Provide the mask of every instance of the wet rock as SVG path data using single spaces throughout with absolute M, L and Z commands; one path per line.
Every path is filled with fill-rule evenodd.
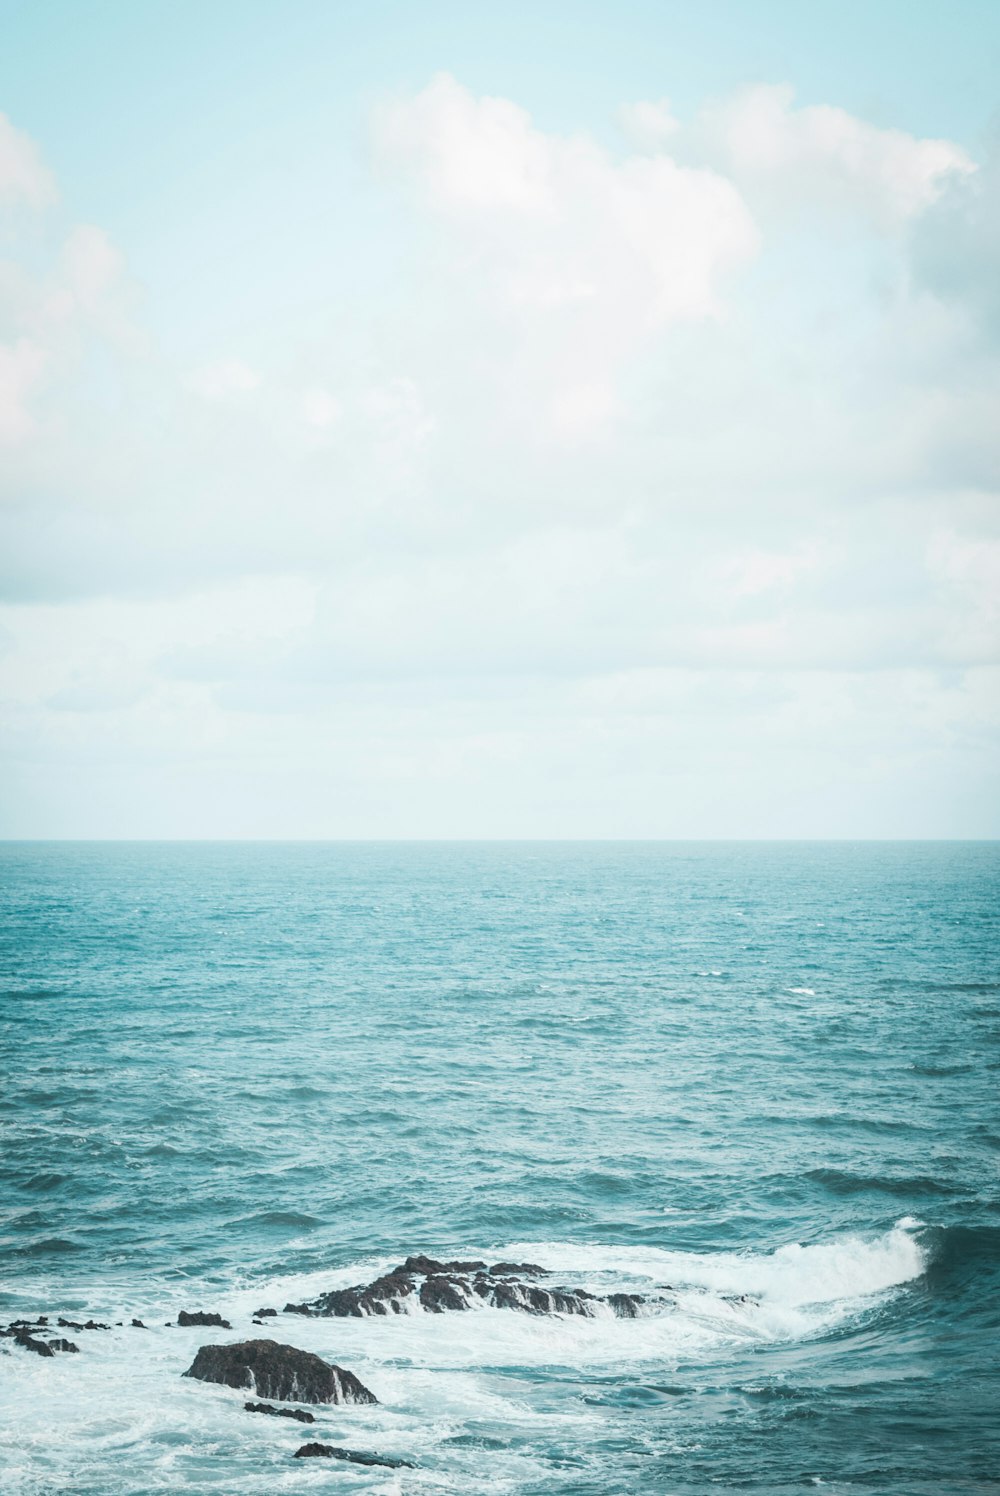
M 85 1323 L 77 1322 L 61 1317 L 57 1319 L 57 1325 L 61 1328 L 67 1328 L 78 1332 L 86 1330 L 90 1331 L 101 1330 L 108 1330 L 112 1327 L 107 1324 L 89 1320 Z
M 278 1311 L 273 1308 L 261 1308 L 254 1312 L 254 1317 L 260 1319 L 277 1316 Z
M 65 1338 L 58 1338 L 50 1341 L 49 1345 L 53 1351 L 67 1353 L 78 1353 L 79 1349 L 77 1345 Z
M 416 1292 L 414 1279 L 398 1271 L 374 1280 L 371 1284 L 331 1291 L 316 1300 L 312 1312 L 334 1317 L 362 1317 L 403 1312 L 403 1301 Z
M 35 1338 L 25 1329 L 15 1330 L 14 1337 L 15 1343 L 25 1349 L 30 1350 L 43 1357 L 52 1357 L 56 1354 L 49 1344 Z
M 133 1318 L 131 1322 L 131 1327 L 140 1328 L 146 1328 L 143 1322 L 139 1319 Z
M 322 1360 L 319 1356 L 272 1340 L 258 1339 L 227 1345 L 208 1345 L 200 1347 L 192 1366 L 182 1375 L 239 1389 L 246 1388 L 265 1398 L 307 1403 L 364 1404 L 376 1403 L 377 1399 L 352 1372 Z
M 610 1294 L 606 1300 L 618 1318 L 636 1318 L 644 1301 L 643 1296 L 621 1292 Z
M 217 1326 L 228 1330 L 232 1328 L 231 1324 L 218 1313 L 198 1311 L 190 1312 L 182 1310 L 178 1315 L 177 1324 L 181 1327 L 196 1327 Z
M 609 1311 L 620 1318 L 636 1318 L 645 1302 L 668 1303 L 665 1299 L 624 1292 L 601 1296 L 581 1288 L 545 1287 L 528 1279 L 552 1276 L 538 1264 L 501 1262 L 487 1268 L 483 1262 L 441 1262 L 421 1255 L 408 1257 L 402 1265 L 369 1284 L 328 1291 L 309 1304 L 285 1306 L 293 1312 L 337 1317 L 360 1317 L 398 1313 L 417 1307 L 432 1313 L 465 1311 L 478 1306 L 508 1309 L 534 1314 L 592 1316 Z
M 390 1276 L 403 1275 L 464 1275 L 487 1269 L 484 1261 L 462 1261 L 440 1262 L 422 1255 L 408 1257 L 402 1265 L 394 1270 Z
M 430 1312 L 439 1313 L 451 1310 L 463 1310 L 469 1307 L 469 1285 L 461 1280 L 435 1275 L 426 1277 L 421 1287 L 419 1297 L 422 1306 Z
M 295 1458 L 312 1457 L 333 1458 L 367 1466 L 380 1466 L 390 1468 L 415 1468 L 411 1462 L 355 1451 L 348 1450 L 333 1446 L 313 1442 L 300 1447 L 295 1453 Z
M 247 1401 L 244 1406 L 245 1411 L 292 1419 L 304 1423 L 312 1424 L 316 1421 L 314 1415 L 302 1409 L 278 1408 L 268 1403 Z
M 284 1307 L 284 1313 L 289 1313 L 298 1314 L 304 1316 L 312 1316 L 316 1311 L 304 1303 L 300 1304 L 287 1303 Z

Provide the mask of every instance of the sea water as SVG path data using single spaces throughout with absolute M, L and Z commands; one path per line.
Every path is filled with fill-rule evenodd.
M 110 1331 L 68 1332 L 81 1351 L 47 1360 L 0 1340 L 0 1488 L 5 1493 L 115 1493 L 454 1492 L 570 1496 L 716 1492 L 968 1493 L 1000 1490 L 1000 1223 L 997 1166 L 1000 1159 L 1000 848 L 990 844 L 9 844 L 0 848 L 2 1321 L 39 1313 L 108 1321 Z M 637 1320 L 536 1316 L 501 1309 L 343 1320 L 281 1316 L 253 1328 L 252 1311 L 369 1279 L 411 1253 L 535 1260 L 565 1286 L 665 1296 Z M 318 1410 L 315 1428 L 243 1412 L 244 1394 L 182 1378 L 200 1344 L 265 1334 L 315 1351 L 357 1372 L 379 1405 Z M 292 1458 L 306 1437 L 414 1462 L 399 1471 Z M 169 1327 L 181 1308 L 222 1312 L 234 1331 Z

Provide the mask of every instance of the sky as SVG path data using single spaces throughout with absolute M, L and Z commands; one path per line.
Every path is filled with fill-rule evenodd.
M 1000 837 L 1000 7 L 990 3 L 584 0 L 487 4 L 148 0 L 0 0 L 0 837 L 17 838 L 971 838 Z

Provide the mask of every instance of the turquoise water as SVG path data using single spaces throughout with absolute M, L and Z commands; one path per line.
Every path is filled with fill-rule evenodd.
M 390 1492 L 661 1493 L 797 1491 L 951 1493 L 999 1490 L 1000 852 L 995 844 L 531 844 L 487 845 L 9 844 L 0 849 L 3 1084 L 1 1319 L 81 1310 L 125 1327 L 76 1337 L 81 1354 L 44 1360 L 0 1341 L 0 1455 L 6 1493 L 295 1492 L 329 1487 Z M 675 1303 L 638 1320 L 566 1320 L 497 1310 L 347 1321 L 279 1318 L 266 1333 L 317 1350 L 356 1371 L 380 1399 L 379 1407 L 332 1409 L 308 1436 L 414 1460 L 416 1470 L 393 1472 L 290 1459 L 302 1431 L 243 1413 L 240 1394 L 180 1379 L 198 1345 L 228 1333 L 164 1327 L 180 1307 L 219 1310 L 247 1333 L 252 1309 L 360 1281 L 413 1252 L 528 1258 L 593 1291 L 671 1283 Z

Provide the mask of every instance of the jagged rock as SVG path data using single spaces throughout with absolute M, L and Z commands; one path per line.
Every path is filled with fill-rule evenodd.
M 49 1342 L 49 1345 L 53 1351 L 68 1353 L 78 1353 L 79 1349 L 77 1345 L 65 1338 L 57 1338 Z
M 146 1328 L 143 1322 L 139 1319 L 133 1318 L 131 1322 L 131 1327 L 142 1328 Z
M 425 1278 L 419 1293 L 421 1305 L 430 1312 L 439 1313 L 451 1310 L 463 1310 L 469 1308 L 468 1285 L 459 1280 L 436 1275 L 432 1275 Z
M 218 1313 L 198 1311 L 190 1312 L 182 1310 L 178 1315 L 177 1322 L 179 1327 L 197 1327 L 216 1326 L 230 1330 L 233 1326 Z
M 277 1316 L 278 1311 L 273 1308 L 262 1308 L 255 1311 L 254 1317 L 260 1319 Z
M 30 1350 L 44 1357 L 53 1357 L 55 1353 L 51 1346 L 47 1343 L 32 1337 L 26 1329 L 18 1329 L 14 1334 L 15 1343 L 23 1348 Z
M 440 1262 L 422 1255 L 408 1257 L 405 1263 L 367 1285 L 329 1291 L 310 1303 L 285 1306 L 290 1311 L 307 1315 L 342 1317 L 361 1317 L 403 1312 L 417 1305 L 426 1312 L 438 1313 L 468 1310 L 478 1305 L 530 1313 L 593 1316 L 608 1309 L 619 1318 L 636 1318 L 647 1298 L 636 1293 L 615 1293 L 602 1297 L 581 1288 L 545 1287 L 522 1279 L 551 1275 L 538 1264 L 501 1262 L 488 1269 L 483 1262 Z
M 57 1325 L 61 1328 L 66 1328 L 78 1331 L 110 1330 L 110 1325 L 89 1320 L 84 1323 L 72 1321 L 62 1317 L 57 1319 Z
M 267 1403 L 247 1401 L 244 1406 L 245 1411 L 287 1418 L 301 1422 L 311 1424 L 315 1422 L 315 1416 L 303 1409 L 283 1408 L 278 1408 Z
M 309 1403 L 376 1403 L 377 1399 L 352 1372 L 324 1361 L 314 1354 L 272 1340 L 260 1339 L 227 1345 L 208 1345 L 200 1347 L 192 1366 L 182 1375 L 239 1389 L 247 1388 L 262 1397 Z
M 422 1255 L 408 1257 L 402 1265 L 393 1270 L 389 1276 L 406 1275 L 417 1275 L 426 1276 L 456 1274 L 464 1275 L 487 1269 L 484 1261 L 462 1261 L 440 1262 Z
M 618 1318 L 637 1318 L 640 1307 L 644 1301 L 643 1296 L 621 1292 L 609 1295 L 606 1301 L 613 1309 Z
M 342 1317 L 365 1317 L 371 1315 L 384 1315 L 403 1312 L 402 1300 L 415 1293 L 415 1285 L 412 1278 L 398 1271 L 394 1271 L 366 1285 L 361 1285 L 350 1288 L 330 1291 L 319 1298 L 311 1311 L 325 1316 Z
M 359 1452 L 313 1442 L 300 1447 L 295 1453 L 295 1458 L 312 1457 L 333 1458 L 367 1466 L 381 1466 L 391 1468 L 415 1468 L 411 1462 Z

